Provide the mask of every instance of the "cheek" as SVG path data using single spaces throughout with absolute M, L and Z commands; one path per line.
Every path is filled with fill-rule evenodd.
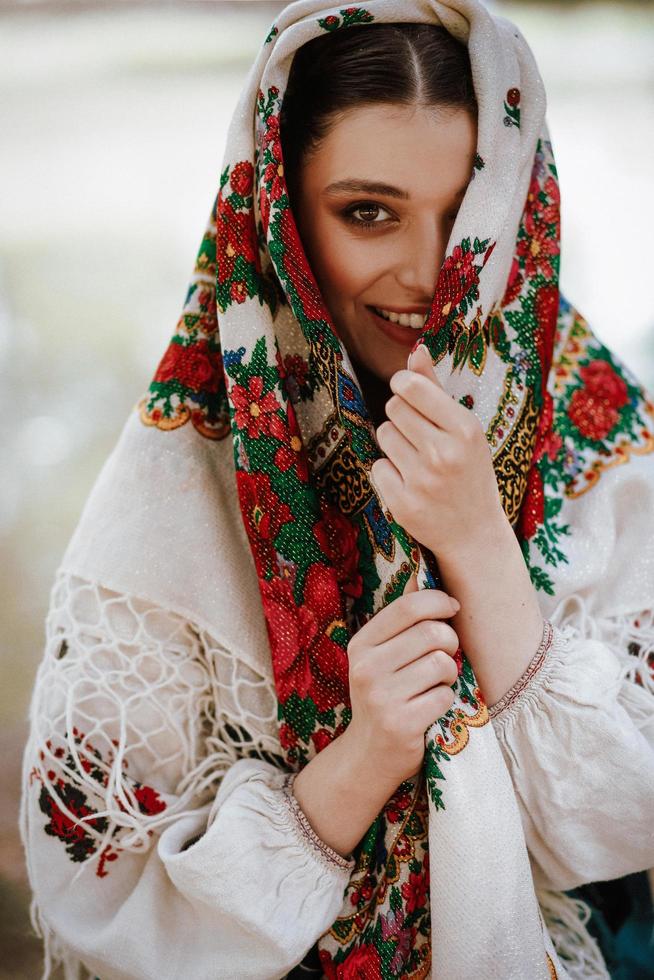
M 360 296 L 373 281 L 382 273 L 383 263 L 380 249 L 362 239 L 351 235 L 347 230 L 332 221 L 325 221 L 322 227 L 315 228 L 318 234 L 313 240 L 312 257 L 312 267 L 325 297 L 333 307 L 344 308 L 353 300 Z

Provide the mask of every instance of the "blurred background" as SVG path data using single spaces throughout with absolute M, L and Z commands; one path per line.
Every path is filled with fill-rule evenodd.
M 1 980 L 40 977 L 40 944 L 29 935 L 26 880 L 16 824 L 20 766 L 30 692 L 43 641 L 43 622 L 54 571 L 91 486 L 128 413 L 143 392 L 174 328 L 219 178 L 227 127 L 247 72 L 283 3 L 207 0 L 168 2 L 0 2 L 0 409 L 6 422 L 0 442 L 0 539 L 2 768 L 0 772 L 0 866 Z M 654 391 L 654 312 L 647 269 L 654 216 L 654 2 L 525 2 L 488 4 L 517 22 L 535 52 L 549 96 L 548 118 L 561 180 L 563 216 L 562 287 L 601 336 Z

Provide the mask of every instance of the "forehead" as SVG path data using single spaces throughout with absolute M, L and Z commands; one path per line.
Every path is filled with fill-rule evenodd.
M 469 179 L 476 147 L 476 122 L 467 110 L 393 105 L 374 105 L 349 110 L 336 118 L 327 135 L 305 162 L 303 168 L 303 182 L 317 193 L 334 182 L 354 177 L 383 182 L 405 189 L 412 198 L 436 198 L 457 192 Z

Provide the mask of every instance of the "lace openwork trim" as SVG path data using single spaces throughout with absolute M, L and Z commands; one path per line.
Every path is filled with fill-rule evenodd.
M 301 835 L 310 847 L 316 850 L 322 859 L 328 863 L 342 870 L 350 871 L 355 865 L 354 859 L 345 858 L 324 842 L 314 831 L 293 792 L 293 786 L 297 773 L 290 773 L 285 778 L 282 784 L 282 799 Z
M 513 686 L 505 693 L 501 699 L 488 709 L 491 719 L 495 718 L 518 699 L 544 664 L 554 638 L 554 630 L 552 625 L 549 621 L 545 620 L 540 644 L 534 656 L 523 673 Z
M 77 832 L 62 840 L 75 862 L 96 859 L 101 877 L 110 867 L 117 849 L 137 851 L 152 846 L 152 833 L 213 797 L 223 776 L 239 758 L 254 756 L 279 765 L 280 750 L 276 724 L 276 698 L 272 677 L 248 667 L 210 635 L 178 615 L 143 600 L 115 592 L 62 570 L 55 580 L 47 623 L 46 649 L 36 680 L 31 712 L 29 785 L 39 794 L 39 806 L 52 834 L 73 826 Z

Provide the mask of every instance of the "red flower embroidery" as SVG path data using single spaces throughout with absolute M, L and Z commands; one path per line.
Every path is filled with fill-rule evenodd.
M 227 282 L 233 277 L 236 259 L 240 256 L 249 263 L 254 263 L 256 269 L 260 272 L 260 265 L 256 230 L 252 212 L 236 212 L 229 200 L 225 199 L 220 193 L 218 198 L 217 217 L 217 275 L 219 284 Z
M 510 106 L 514 108 L 519 105 L 520 101 L 520 90 L 517 88 L 511 88 L 507 94 L 507 101 Z
M 579 389 L 573 393 L 569 404 L 568 413 L 571 420 L 583 436 L 589 439 L 596 440 L 604 439 L 618 422 L 619 416 L 618 411 L 608 402 L 595 396 L 586 389 Z
M 519 261 L 514 257 L 508 279 L 505 293 L 502 300 L 502 305 L 505 306 L 509 305 L 515 301 L 519 295 L 523 284 L 523 279 L 520 273 Z
M 284 366 L 285 376 L 294 378 L 299 388 L 307 384 L 308 378 L 309 366 L 307 361 L 299 354 L 293 355 L 287 354 L 284 359 Z
M 231 395 L 235 410 L 234 418 L 237 429 L 246 430 L 249 438 L 254 439 L 264 435 L 271 435 L 281 440 L 285 439 L 286 427 L 278 412 L 281 407 L 272 391 L 263 394 L 263 380 L 259 375 L 249 379 L 247 389 L 239 384 L 234 384 Z
M 602 440 L 607 436 L 619 420 L 619 410 L 628 402 L 628 391 L 626 383 L 614 370 L 608 362 L 598 359 L 581 368 L 579 374 L 586 386 L 576 390 L 571 397 L 567 413 L 582 435 L 589 439 Z
M 137 784 L 134 790 L 134 795 L 136 798 L 141 812 L 147 815 L 155 815 L 162 812 L 166 809 L 166 804 L 161 800 L 158 792 L 151 787 L 141 784 Z
M 253 186 L 253 167 L 251 161 L 241 161 L 235 164 L 230 175 L 230 184 L 235 192 L 244 197 L 250 194 Z
M 544 391 L 550 369 L 558 317 L 559 301 L 559 291 L 557 285 L 543 285 L 538 291 L 535 300 L 535 312 L 537 323 L 537 328 L 535 332 L 535 339 L 539 360 L 542 367 L 542 385 Z
M 264 232 L 267 233 L 269 221 L 270 207 L 269 199 L 264 185 L 262 183 L 259 194 L 259 208 Z
M 549 237 L 550 226 L 541 220 L 533 213 L 527 212 L 525 216 L 525 229 L 528 237 L 519 240 L 516 253 L 525 260 L 525 273 L 527 278 L 531 278 L 541 271 L 546 278 L 550 279 L 554 278 L 554 272 L 550 259 L 559 254 L 559 247 L 558 240 L 554 237 Z
M 403 817 L 404 813 L 411 803 L 411 797 L 405 793 L 397 793 L 390 800 L 385 809 L 387 819 L 393 824 Z
M 402 885 L 402 895 L 405 899 L 407 903 L 406 908 L 409 914 L 424 906 L 426 901 L 427 887 L 428 883 L 423 873 L 415 873 L 411 872 L 409 880 Z
M 358 569 L 360 557 L 357 541 L 357 533 L 350 521 L 338 510 L 325 505 L 321 521 L 314 526 L 314 534 L 322 550 L 334 565 L 339 584 L 345 593 L 355 598 L 361 596 L 363 589 L 363 581 Z
M 247 298 L 247 285 L 243 280 L 238 280 L 230 283 L 230 298 L 234 301 L 240 303 L 244 302 Z
M 296 733 L 294 731 L 287 723 L 283 723 L 280 727 L 279 734 L 280 743 L 283 749 L 287 750 L 297 745 L 298 738 Z
M 308 467 L 299 430 L 295 413 L 290 405 L 287 418 L 288 425 L 283 437 L 285 442 L 277 449 L 273 461 L 280 471 L 285 472 L 295 466 L 297 477 L 305 483 L 308 479 Z
M 266 166 L 263 176 L 263 182 L 266 186 L 269 199 L 272 202 L 277 201 L 282 195 L 285 189 L 283 176 L 284 172 L 282 162 L 271 162 Z M 281 145 L 276 141 L 272 145 L 272 151 L 278 150 L 281 156 Z M 277 160 L 279 154 L 275 153 Z
M 280 142 L 280 124 L 279 115 L 271 113 L 266 120 L 266 129 L 263 136 L 263 145 L 265 148 L 268 144 Z M 270 92 L 273 91 L 271 87 Z
M 546 453 L 550 461 L 554 461 L 563 444 L 561 436 L 552 430 L 553 414 L 553 400 L 551 395 L 547 390 L 544 394 L 544 401 L 538 427 L 533 458 L 533 463 L 538 462 Z
M 311 734 L 312 741 L 313 741 L 317 752 L 319 752 L 329 744 L 331 743 L 332 737 L 329 731 L 323 727 Z
M 329 951 L 321 950 L 319 954 L 322 968 L 327 980 L 370 980 L 370 978 L 382 976 L 382 966 L 379 954 L 375 947 L 362 944 L 346 957 L 345 962 L 335 965 Z
M 456 307 L 469 290 L 471 286 L 479 281 L 477 271 L 474 265 L 474 254 L 472 250 L 464 252 L 460 245 L 456 245 L 451 255 L 447 256 L 440 271 L 433 305 L 436 311 L 437 321 L 448 316 L 452 309 Z
M 274 492 L 268 474 L 253 474 L 237 470 L 236 474 L 237 488 L 241 510 L 246 520 L 246 529 L 251 542 L 259 575 L 265 575 L 273 563 L 275 555 L 274 542 L 282 526 L 293 520 L 293 516 L 287 504 L 282 502 Z
M 532 465 L 528 475 L 527 486 L 518 521 L 518 536 L 524 539 L 531 539 L 535 534 L 538 528 L 544 521 L 545 498 L 542 477 L 537 466 Z
M 585 384 L 587 390 L 595 396 L 608 402 L 616 408 L 622 408 L 628 401 L 628 389 L 624 379 L 619 376 L 608 362 L 604 360 L 598 359 L 582 367 L 579 373 Z
M 304 584 L 304 604 L 297 607 L 288 579 L 275 578 L 262 584 L 262 597 L 273 653 L 277 690 L 280 701 L 285 702 L 294 691 L 303 698 L 310 694 L 320 712 L 344 702 L 348 704 L 348 664 L 346 654 L 342 647 L 330 638 L 334 627 L 343 626 L 339 588 L 332 570 L 315 563 L 309 569 Z
M 202 391 L 213 394 L 217 392 L 223 381 L 222 356 L 219 350 L 212 349 L 206 340 L 201 340 L 187 346 L 172 341 L 162 359 L 154 376 L 154 382 L 166 382 L 174 380 L 196 392 Z

